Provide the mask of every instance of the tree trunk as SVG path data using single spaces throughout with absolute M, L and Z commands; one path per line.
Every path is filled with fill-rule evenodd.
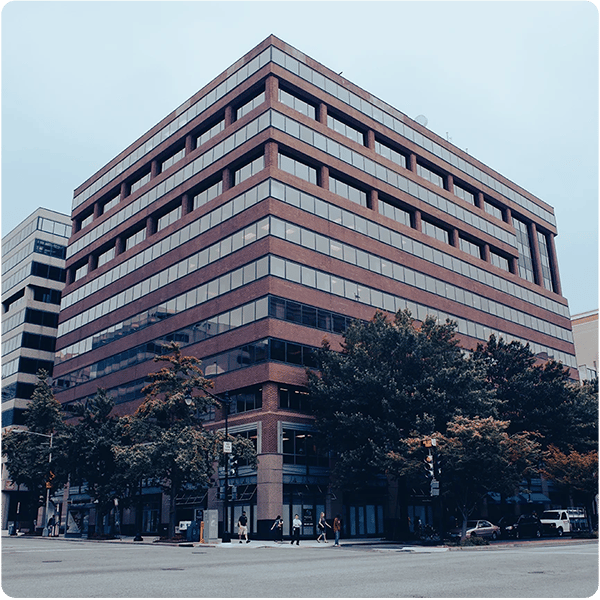
M 168 539 L 173 539 L 175 536 L 175 527 L 176 505 L 176 498 L 179 487 L 179 482 L 175 480 L 171 480 L 171 484 L 169 506 L 169 519 L 167 535 Z
M 463 506 L 463 507 L 459 509 L 462 516 L 461 537 L 461 541 L 464 541 L 466 538 L 467 523 L 469 514 L 469 512 L 466 507 L 467 506 Z

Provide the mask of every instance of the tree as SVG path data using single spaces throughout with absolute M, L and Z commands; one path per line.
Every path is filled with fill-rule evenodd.
M 111 414 L 114 407 L 114 399 L 103 389 L 98 389 L 95 396 L 82 405 L 74 407 L 74 414 L 80 417 L 78 424 L 72 428 L 71 445 L 71 483 L 87 483 L 87 492 L 97 504 L 97 509 L 100 516 L 107 513 L 112 507 L 116 497 L 120 496 L 122 492 L 119 488 L 119 480 L 114 448 L 119 442 L 119 417 Z
M 4 435 L 2 452 L 6 459 L 10 478 L 14 483 L 25 486 L 32 494 L 33 502 L 40 506 L 45 502 L 47 483 L 55 489 L 66 482 L 68 475 L 67 449 L 70 429 L 63 421 L 60 404 L 54 397 L 46 371 L 40 370 L 37 374 L 37 382 L 29 404 L 24 414 L 25 424 L 29 433 L 21 433 L 17 430 L 11 430 Z
M 150 375 L 151 382 L 142 389 L 145 399 L 131 419 L 124 423 L 124 430 L 132 445 L 117 449 L 119 465 L 126 465 L 125 475 L 130 485 L 134 478 L 153 479 L 159 483 L 170 498 L 168 537 L 174 537 L 176 496 L 183 490 L 188 491 L 204 489 L 210 486 L 214 463 L 222 453 L 221 436 L 203 428 L 203 416 L 216 401 L 210 395 L 211 381 L 205 378 L 200 367 L 201 361 L 194 357 L 182 355 L 179 344 L 171 343 L 164 347 L 165 354 L 155 357 L 155 361 L 167 362 L 167 366 Z M 236 449 L 241 455 L 252 454 L 255 464 L 256 456 L 252 443 L 247 440 L 232 438 Z
M 560 363 L 550 360 L 543 364 L 536 364 L 536 358 L 528 346 L 515 341 L 508 343 L 502 338 L 498 339 L 492 334 L 486 344 L 479 344 L 473 357 L 485 365 L 488 381 L 495 391 L 499 418 L 510 422 L 508 433 L 516 433 L 524 431 L 536 431 L 542 436 L 541 441 L 545 448 L 552 444 L 565 450 L 575 444 L 581 449 L 596 447 L 598 430 L 597 382 L 594 390 L 593 385 L 582 387 L 569 380 L 569 371 Z
M 544 454 L 544 460 L 542 471 L 545 476 L 553 481 L 560 487 L 567 491 L 570 497 L 579 496 L 588 511 L 588 515 L 593 514 L 592 507 L 594 499 L 598 492 L 598 450 L 581 453 L 574 450 L 567 452 L 562 452 L 556 447 L 551 445 Z
M 494 405 L 481 364 L 464 355 L 455 336 L 456 324 L 450 321 L 440 324 L 428 317 L 420 327 L 416 327 L 409 311 L 400 311 L 392 322 L 379 312 L 367 323 L 355 322 L 347 329 L 341 352 L 333 351 L 326 340 L 316 357 L 320 375 L 309 373 L 309 385 L 319 442 L 336 456 L 333 474 L 338 484 L 349 489 L 360 487 L 369 483 L 375 474 L 386 472 L 388 453 L 402 451 L 402 440 L 410 436 L 419 437 L 438 431 L 445 432 L 447 423 L 456 415 L 494 414 Z
M 436 438 L 435 459 L 443 461 L 443 470 L 440 479 L 440 490 L 446 505 L 451 502 L 462 515 L 462 539 L 466 537 L 467 519 L 487 492 L 493 490 L 503 493 L 512 493 L 530 469 L 536 465 L 539 445 L 534 436 L 524 433 L 509 435 L 507 430 L 510 423 L 496 420 L 492 417 L 483 418 L 479 417 L 469 418 L 457 415 L 449 422 L 445 434 L 437 432 L 430 437 Z M 424 453 L 420 437 L 404 441 L 405 452 L 389 452 L 388 470 L 397 477 L 409 475 L 413 479 L 423 472 Z

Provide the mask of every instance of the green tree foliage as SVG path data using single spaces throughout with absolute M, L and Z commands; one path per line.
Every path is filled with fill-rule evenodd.
M 542 437 L 542 443 L 546 447 L 552 444 L 564 450 L 574 446 L 582 450 L 597 446 L 598 424 L 597 383 L 582 387 L 569 381 L 569 372 L 563 365 L 552 360 L 536 365 L 536 359 L 529 347 L 518 342 L 508 343 L 492 335 L 486 344 L 480 344 L 474 354 L 474 359 L 484 362 L 489 382 L 495 391 L 499 418 L 510 422 L 508 432 L 537 431 Z
M 457 414 L 471 416 L 493 413 L 494 407 L 480 363 L 465 356 L 455 337 L 456 324 L 449 321 L 440 325 L 432 318 L 427 318 L 420 328 L 415 327 L 409 311 L 398 312 L 393 322 L 378 312 L 370 322 L 353 324 L 347 329 L 342 352 L 335 352 L 326 341 L 316 356 L 321 375 L 309 373 L 309 385 L 320 443 L 336 455 L 334 474 L 338 484 L 350 489 L 360 487 L 371 480 L 375 474 L 384 472 L 388 453 L 401 450 L 401 440 L 410 436 L 428 435 L 434 431 L 445 431 L 447 423 Z
M 78 425 L 72 428 L 70 469 L 71 483 L 87 485 L 87 492 L 97 504 L 99 513 L 104 515 L 113 505 L 114 499 L 122 494 L 118 484 L 119 480 L 114 448 L 120 443 L 119 426 L 119 417 L 113 415 L 114 399 L 103 389 L 98 389 L 96 395 L 87 401 L 85 405 L 79 405 L 74 408 L 74 414 L 80 418 Z
M 124 419 L 121 428 L 123 439 L 129 442 L 116 449 L 116 455 L 124 480 L 131 488 L 142 479 L 153 480 L 161 485 L 170 498 L 170 512 L 168 536 L 174 537 L 176 496 L 183 491 L 187 492 L 204 489 L 210 486 L 214 463 L 222 454 L 222 437 L 203 428 L 203 416 L 216 401 L 210 396 L 211 381 L 203 377 L 200 360 L 194 357 L 182 355 L 179 344 L 171 343 L 165 347 L 166 353 L 156 357 L 155 361 L 166 362 L 167 366 L 150 375 L 151 382 L 142 390 L 146 398 L 133 416 Z M 256 454 L 250 441 L 239 438 L 230 438 L 235 441 L 234 450 L 256 463 Z
M 37 382 L 30 402 L 25 412 L 25 424 L 29 433 L 21 433 L 17 430 L 8 431 L 3 437 L 2 452 L 6 459 L 10 480 L 19 485 L 25 485 L 28 490 L 33 492 L 32 496 L 40 505 L 44 503 L 46 495 L 46 483 L 50 481 L 54 490 L 66 482 L 68 474 L 68 448 L 70 429 L 63 422 L 60 403 L 55 399 L 48 380 L 48 372 L 40 370 L 37 375 Z M 52 448 L 50 448 L 50 435 L 52 435 Z

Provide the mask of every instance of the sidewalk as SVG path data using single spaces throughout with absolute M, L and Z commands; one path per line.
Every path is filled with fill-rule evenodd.
M 585 543 L 599 540 L 592 538 L 572 538 L 568 537 L 519 540 L 500 540 L 489 545 L 479 546 L 466 546 L 424 545 L 414 541 L 391 541 L 379 538 L 359 539 L 342 539 L 339 547 L 334 547 L 333 540 L 325 543 L 310 539 L 300 540 L 300 546 L 292 545 L 289 540 L 278 542 L 267 540 L 251 540 L 248 544 L 244 540 L 241 545 L 236 537 L 229 543 L 223 543 L 220 539 L 207 541 L 203 543 L 182 541 L 167 541 L 161 542 L 159 537 L 150 535 L 144 536 L 143 541 L 134 541 L 133 536 L 124 536 L 114 539 L 94 539 L 70 537 L 66 538 L 62 535 L 58 537 L 25 536 L 31 539 L 54 541 L 68 541 L 96 543 L 166 546 L 181 547 L 220 548 L 231 551 L 243 551 L 260 548 L 296 549 L 301 548 L 328 548 L 334 551 L 362 548 L 366 550 L 400 552 L 426 553 L 452 551 L 469 551 L 503 549 L 508 547 L 523 546 L 541 546 Z M 5 529 L 1 534 L 1 538 L 16 539 L 24 536 L 9 536 Z

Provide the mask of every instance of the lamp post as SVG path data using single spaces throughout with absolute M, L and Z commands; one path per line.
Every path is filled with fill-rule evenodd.
M 230 401 L 229 392 L 225 392 L 225 397 L 223 398 L 212 393 L 207 390 L 203 390 L 204 393 L 218 402 L 224 410 L 225 430 L 225 440 L 223 444 L 223 452 L 228 455 L 225 464 L 225 488 L 223 510 L 224 510 L 223 523 L 222 543 L 231 543 L 231 536 L 228 530 L 228 519 L 229 501 L 228 497 L 229 487 L 229 454 L 231 454 L 231 443 L 228 439 L 228 417 L 231 399 Z
M 42 533 L 42 537 L 48 537 L 49 533 L 48 522 L 49 496 L 50 492 L 50 481 L 46 481 L 46 496 L 44 516 L 44 527 Z M 35 435 L 48 438 L 50 439 L 49 446 L 50 451 L 49 454 L 49 465 L 51 465 L 52 457 L 53 433 L 47 434 L 25 430 L 20 429 L 16 429 L 12 431 L 20 433 L 25 433 L 31 435 Z M 50 467 L 49 469 L 51 474 Z

